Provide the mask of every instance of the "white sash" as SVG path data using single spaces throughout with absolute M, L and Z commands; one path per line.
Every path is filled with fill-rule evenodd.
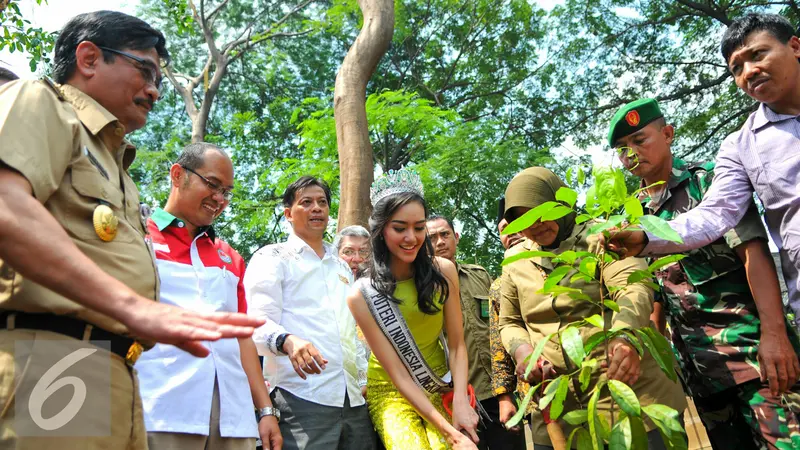
M 355 283 L 363 295 L 373 317 L 384 334 L 392 344 L 396 352 L 418 386 L 430 394 L 443 393 L 453 391 L 453 385 L 449 371 L 441 378 L 431 369 L 423 357 L 397 304 L 388 297 L 378 292 L 372 285 L 369 278 L 361 278 Z M 447 359 L 448 349 L 444 334 L 440 333 L 440 339 Z

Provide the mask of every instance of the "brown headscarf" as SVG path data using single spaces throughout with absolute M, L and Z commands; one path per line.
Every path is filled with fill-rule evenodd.
M 548 201 L 556 201 L 556 192 L 562 187 L 568 186 L 550 170 L 542 167 L 532 167 L 524 170 L 516 175 L 511 181 L 505 191 L 505 206 L 504 217 L 510 222 L 509 211 L 515 207 L 523 207 L 534 208 Z M 549 247 L 557 247 L 562 241 L 570 236 L 574 228 L 576 216 L 574 212 L 556 220 L 559 229 L 556 241 Z

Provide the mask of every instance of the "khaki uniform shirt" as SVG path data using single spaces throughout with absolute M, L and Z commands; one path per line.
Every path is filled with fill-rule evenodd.
M 469 364 L 469 382 L 473 387 L 478 400 L 482 401 L 494 396 L 491 384 L 491 352 L 489 340 L 489 309 L 488 296 L 492 280 L 487 271 L 481 266 L 466 264 L 457 264 L 464 329 L 465 343 L 467 348 Z
M 503 343 L 511 356 L 522 343 L 534 345 L 547 335 L 565 329 L 569 323 L 600 313 L 600 308 L 587 301 L 574 300 L 566 295 L 537 294 L 554 266 L 549 258 L 532 258 L 520 260 L 505 266 L 502 274 L 500 308 L 500 332 Z M 640 363 L 641 373 L 639 380 L 632 387 L 642 405 L 657 403 L 666 405 L 682 412 L 686 406 L 685 395 L 680 385 L 669 380 L 649 353 L 645 352 Z M 620 312 L 613 315 L 611 327 L 631 327 L 638 328 L 648 326 L 653 303 L 653 290 L 642 284 L 633 284 L 608 296 L 619 304 Z M 641 258 L 628 258 L 608 265 L 602 273 L 607 286 L 625 286 L 630 273 L 648 267 Z M 545 345 L 542 357 L 552 363 L 559 375 L 577 369 L 553 339 Z M 589 245 L 586 238 L 587 224 L 576 225 L 571 236 L 563 241 L 553 253 L 560 254 L 568 250 L 589 251 Z M 569 395 L 564 403 L 565 412 L 580 409 L 575 397 L 581 399 L 582 405 L 587 405 L 592 391 L 603 370 L 596 370 L 587 392 L 577 391 L 579 383 L 571 383 Z M 594 299 L 599 299 L 601 286 L 595 281 L 570 280 L 577 270 L 566 275 L 559 285 L 575 288 Z M 531 419 L 534 444 L 550 445 L 549 438 L 538 408 Z M 528 250 L 542 250 L 529 240 L 508 250 L 507 257 Z M 584 341 L 600 330 L 589 324 L 578 328 Z M 608 412 L 610 405 L 610 397 L 604 389 L 597 411 Z M 604 345 L 598 345 L 590 356 L 594 358 L 602 357 L 605 352 Z M 561 421 L 567 436 L 574 428 Z M 648 431 L 655 428 L 648 418 L 645 422 Z
M 33 194 L 65 230 L 77 247 L 107 273 L 123 282 L 138 294 L 156 300 L 159 288 L 154 257 L 145 239 L 146 229 L 140 210 L 138 191 L 127 170 L 135 158 L 135 148 L 124 139 L 125 130 L 115 117 L 93 99 L 71 85 L 58 86 L 46 80 L 9 82 L 0 89 L 0 162 L 22 174 L 32 186 Z M 0 309 L 42 313 L 46 312 L 74 316 L 111 332 L 124 334 L 128 331 L 123 325 L 107 316 L 86 308 L 24 278 L 16 289 L 0 289 Z M 93 226 L 93 212 L 99 204 L 109 205 L 120 222 L 116 236 L 110 243 L 100 240 Z M 0 273 L 7 272 L 9 268 L 3 267 Z

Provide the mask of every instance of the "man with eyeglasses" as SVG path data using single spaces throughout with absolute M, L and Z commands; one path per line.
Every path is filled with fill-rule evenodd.
M 213 358 L 195 358 L 170 346 L 160 344 L 143 355 L 137 362 L 150 450 L 181 448 L 186 450 L 212 448 L 222 450 L 253 450 L 256 436 L 261 437 L 265 449 L 279 448 L 281 443 L 277 412 L 272 406 L 262 375 L 256 347 L 251 338 L 221 340 L 208 344 Z M 231 201 L 234 178 L 233 164 L 226 152 L 213 144 L 193 143 L 186 147 L 170 170 L 171 191 L 164 209 L 155 209 L 147 224 L 153 241 L 161 282 L 161 302 L 194 311 L 218 311 L 248 313 L 243 283 L 245 264 L 241 256 L 217 236 L 213 224 Z M 257 424 L 252 413 L 254 405 L 259 412 Z
M 225 338 L 246 338 L 263 322 L 239 313 L 192 312 L 159 302 L 159 281 L 136 186 L 127 171 L 135 157 L 135 149 L 124 136 L 143 127 L 158 96 L 160 65 L 170 62 L 163 34 L 137 18 L 116 12 L 99 11 L 75 16 L 60 31 L 55 47 L 52 71 L 54 80 L 14 81 L 0 88 L 0 262 L 22 275 L 21 285 L 0 293 L 0 448 L 35 449 L 147 449 L 138 381 L 133 366 L 142 351 L 158 342 L 171 344 L 200 357 L 208 356 L 210 342 Z M 48 402 L 49 396 L 66 396 L 71 390 L 74 397 Z M 74 385 L 73 389 L 56 389 L 66 384 Z
M 790 398 L 800 392 L 800 385 L 796 384 L 800 371 L 797 354 L 800 344 L 784 317 L 776 270 L 767 245 L 767 234 L 752 201 L 743 219 L 720 239 L 699 249 L 688 251 L 681 261 L 667 265 L 656 274 L 661 290 L 653 318 L 660 332 L 665 333 L 664 314 L 669 318 L 673 344 L 678 354 L 684 386 L 693 397 L 713 447 L 717 449 L 741 448 L 757 450 L 768 443 L 770 448 L 797 448 L 800 437 L 797 420 L 791 408 L 782 404 L 781 396 L 785 394 Z M 674 127 L 667 123 L 657 102 L 651 99 L 639 99 L 620 108 L 612 119 L 608 139 L 623 164 L 632 174 L 641 178 L 641 199 L 646 213 L 671 220 L 697 207 L 712 184 L 715 166 L 713 162 L 690 164 L 672 155 L 671 148 L 675 135 Z
M 334 242 L 334 246 L 338 249 L 339 257 L 343 259 L 351 269 L 355 279 L 361 278 L 365 270 L 371 254 L 370 244 L 369 240 L 370 236 L 369 232 L 363 227 L 358 225 L 352 225 L 342 229 L 337 235 Z

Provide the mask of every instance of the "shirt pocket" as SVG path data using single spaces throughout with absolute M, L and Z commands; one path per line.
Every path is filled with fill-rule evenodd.
M 475 295 L 473 298 L 475 303 L 477 307 L 475 310 L 478 318 L 487 324 L 489 323 L 489 297 L 486 295 Z
M 94 228 L 94 211 L 99 205 L 104 204 L 110 208 L 118 221 L 117 234 L 111 242 L 132 242 L 137 235 L 133 228 L 125 221 L 124 196 L 121 190 L 100 174 L 96 168 L 90 165 L 79 162 L 71 168 L 71 186 L 69 212 L 65 228 L 78 239 L 84 241 L 101 241 Z

